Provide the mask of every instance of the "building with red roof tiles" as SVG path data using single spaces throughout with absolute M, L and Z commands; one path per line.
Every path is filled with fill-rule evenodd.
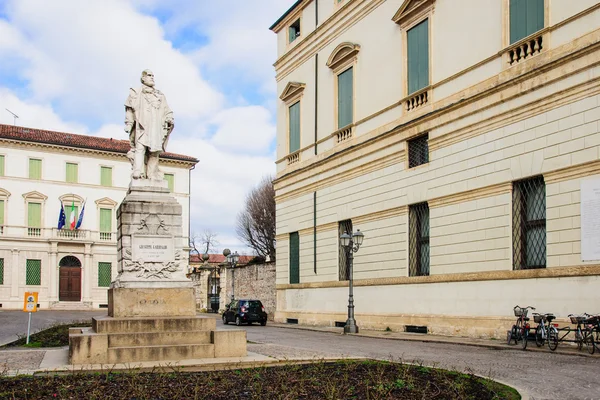
M 40 309 L 95 309 L 107 306 L 107 289 L 117 272 L 116 210 L 129 189 L 131 166 L 126 154 L 129 149 L 129 141 L 0 124 L 0 305 L 4 308 L 21 309 L 24 292 L 38 291 Z M 170 153 L 161 154 L 160 166 L 170 189 L 183 208 L 182 233 L 189 236 L 190 173 L 199 160 L 192 156 Z

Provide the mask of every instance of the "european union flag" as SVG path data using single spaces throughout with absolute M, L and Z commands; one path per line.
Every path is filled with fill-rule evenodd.
M 65 225 L 66 221 L 66 216 L 62 202 L 61 203 L 61 208 L 58 221 L 58 229 L 62 229 Z

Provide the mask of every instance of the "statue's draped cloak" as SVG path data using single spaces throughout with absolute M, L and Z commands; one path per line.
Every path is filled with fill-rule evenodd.
M 150 152 L 161 152 L 165 151 L 171 130 L 166 125 L 166 120 L 173 120 L 173 114 L 166 101 L 166 97 L 158 90 L 155 89 L 150 92 L 143 87 L 138 89 L 131 88 L 129 95 L 125 103 L 126 111 L 133 110 L 133 115 L 126 114 L 126 122 L 135 123 L 132 127 L 130 141 L 138 143 L 148 147 Z M 130 118 L 134 120 L 129 121 Z

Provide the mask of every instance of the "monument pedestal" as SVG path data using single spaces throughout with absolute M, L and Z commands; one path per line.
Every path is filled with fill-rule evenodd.
M 182 208 L 167 189 L 165 181 L 134 180 L 125 198 L 117 211 L 119 264 L 117 277 L 108 292 L 108 317 L 93 318 L 91 328 L 71 328 L 69 334 L 69 358 L 71 364 L 108 364 L 148 361 L 174 361 L 186 359 L 225 357 L 243 357 L 247 355 L 245 331 L 217 331 L 215 318 L 196 316 L 194 293 L 191 282 L 185 275 L 188 265 L 187 238 L 181 235 Z

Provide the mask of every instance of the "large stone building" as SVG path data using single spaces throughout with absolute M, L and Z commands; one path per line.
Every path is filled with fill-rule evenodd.
M 117 140 L 4 125 L 0 125 L 0 307 L 5 308 L 22 308 L 24 292 L 39 292 L 39 304 L 42 309 L 78 309 L 106 307 L 107 303 L 107 289 L 117 272 L 116 210 L 127 192 L 131 174 L 131 165 L 126 155 L 130 147 L 128 140 Z M 170 188 L 183 208 L 183 234 L 189 236 L 189 191 L 190 173 L 198 160 L 192 157 L 164 152 L 161 156 L 160 164 Z M 58 230 L 62 205 L 65 212 L 65 226 Z M 81 223 L 77 229 L 71 229 L 70 221 L 74 219 L 76 227 L 82 213 Z
M 355 305 L 359 327 L 403 329 L 426 326 L 430 332 L 505 337 L 516 304 L 537 306 L 538 310 L 566 317 L 569 313 L 598 312 L 600 301 L 600 218 L 600 3 L 596 0 L 298 0 L 271 28 L 278 37 L 278 58 L 275 64 L 278 89 L 276 202 L 277 206 L 277 320 L 329 326 L 346 320 L 349 270 L 338 238 L 342 232 L 362 230 L 365 241 L 354 257 Z

